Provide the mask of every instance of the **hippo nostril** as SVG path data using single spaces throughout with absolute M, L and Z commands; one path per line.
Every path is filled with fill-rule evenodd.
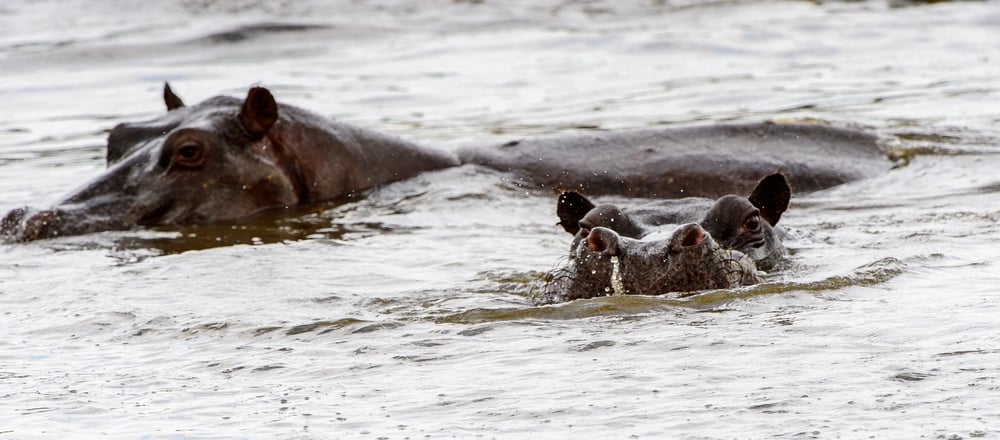
M 7 214 L 3 219 L 0 225 L 0 231 L 5 236 L 10 237 L 17 241 L 29 241 L 46 238 L 50 238 L 58 235 L 58 230 L 55 226 L 60 219 L 58 211 L 49 210 L 37 211 L 26 207 L 16 209 Z
M 683 241 L 682 239 L 681 245 L 685 247 L 690 247 L 695 246 L 699 244 L 703 241 L 705 234 L 702 228 L 695 226 L 689 228 L 684 234 Z
M 607 249 L 607 243 L 597 234 L 587 234 L 587 245 L 592 251 L 597 252 L 602 252 Z
M 617 233 L 606 228 L 600 227 L 594 229 L 585 237 L 587 247 L 592 251 L 613 256 L 618 254 L 618 242 L 619 238 Z
M 21 223 L 29 213 L 29 208 L 25 207 L 21 207 L 12 210 L 5 215 L 0 223 L 0 232 L 4 235 L 11 236 L 16 235 L 21 226 Z

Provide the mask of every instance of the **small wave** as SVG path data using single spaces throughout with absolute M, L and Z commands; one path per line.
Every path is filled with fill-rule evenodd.
M 200 38 L 196 41 L 214 44 L 220 44 L 241 42 L 274 34 L 302 32 L 329 29 L 329 26 L 310 24 L 278 23 L 253 23 L 255 24 L 244 25 L 234 29 L 214 33 Z
M 783 281 L 767 282 L 757 285 L 732 289 L 722 289 L 691 293 L 650 296 L 633 295 L 601 297 L 571 301 L 566 303 L 533 307 L 476 308 L 435 319 L 439 323 L 462 324 L 477 324 L 502 321 L 535 320 L 570 320 L 606 316 L 630 316 L 668 312 L 680 312 L 714 307 L 729 301 L 799 291 L 833 291 L 852 286 L 871 286 L 887 282 L 904 272 L 905 264 L 897 258 L 888 257 L 859 267 L 847 274 L 833 276 L 813 281 Z
M 859 267 L 847 274 L 830 276 L 819 280 L 809 281 L 784 281 L 766 282 L 761 284 L 735 289 L 727 289 L 704 292 L 686 297 L 682 299 L 696 306 L 709 306 L 730 300 L 749 298 L 764 295 L 782 294 L 797 291 L 832 291 L 853 286 L 870 286 L 884 283 L 902 274 L 905 268 L 905 263 L 896 258 L 888 257 Z
M 319 331 L 318 334 L 323 334 L 349 326 L 363 323 L 367 323 L 367 321 L 351 318 L 343 318 L 345 319 L 318 321 L 306 324 L 294 325 L 286 330 L 285 335 L 291 336 L 300 334 Z M 275 329 L 269 327 L 262 333 L 258 329 L 258 334 L 269 333 Z
M 560 304 L 534 307 L 478 308 L 435 319 L 439 323 L 464 324 L 476 324 L 503 321 L 536 320 L 570 320 L 605 316 L 640 315 L 674 310 L 683 304 L 672 297 L 630 295 L 625 296 L 610 296 L 579 300 Z

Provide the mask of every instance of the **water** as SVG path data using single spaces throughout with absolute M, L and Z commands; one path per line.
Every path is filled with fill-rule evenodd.
M 251 84 L 267 85 L 279 100 L 449 150 L 468 143 L 588 130 L 769 119 L 819 120 L 876 132 L 908 162 L 882 176 L 809 195 L 797 195 L 781 222 L 793 236 L 791 267 L 757 286 L 682 298 L 612 297 L 534 308 L 529 300 L 568 249 L 569 236 L 556 225 L 554 194 L 522 190 L 494 172 L 468 167 L 440 171 L 342 200 L 234 224 L 105 233 L 0 247 L 0 438 L 567 438 L 993 438 L 1000 436 L 1000 252 L 1000 177 L 996 174 L 1000 139 L 1000 7 L 999 3 L 769 2 L 408 2 L 391 0 L 352 3 L 182 0 L 163 2 L 8 1 L 0 11 L 0 212 L 24 205 L 45 207 L 102 170 L 104 136 L 115 123 L 155 116 L 164 110 L 158 93 L 165 79 L 190 103 L 218 94 L 242 95 Z M 611 197 L 601 200 L 628 204 L 645 202 Z

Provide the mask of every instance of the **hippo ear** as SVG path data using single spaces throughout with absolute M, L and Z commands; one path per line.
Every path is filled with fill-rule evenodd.
M 238 119 L 252 139 L 260 139 L 274 124 L 278 118 L 278 108 L 273 96 L 266 88 L 259 87 L 255 87 L 250 89 L 247 97 L 242 106 Z
M 557 214 L 560 220 L 559 224 L 568 232 L 574 235 L 578 232 L 580 228 L 578 223 L 589 212 L 596 206 L 582 195 L 576 192 L 570 191 L 560 193 L 557 206 Z
M 184 103 L 172 90 L 168 82 L 165 82 L 164 85 L 163 96 L 168 112 L 177 108 L 184 107 Z
M 761 217 L 773 226 L 777 224 L 783 212 L 787 209 L 790 199 L 791 193 L 791 189 L 785 176 L 779 172 L 777 172 L 763 178 L 757 185 L 748 199 L 751 203 L 760 210 Z

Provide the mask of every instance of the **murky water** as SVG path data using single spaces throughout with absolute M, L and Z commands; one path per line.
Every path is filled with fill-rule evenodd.
M 923 4 L 871 2 L 519 2 L 383 1 L 350 3 L 183 0 L 163 2 L 10 1 L 0 7 L 0 211 L 23 205 L 46 206 L 102 170 L 106 131 L 119 122 L 152 117 L 164 110 L 158 93 L 165 79 L 190 103 L 218 94 L 243 95 L 250 84 L 264 84 L 282 101 L 447 149 L 471 142 L 588 130 L 775 118 L 812 119 L 871 130 L 909 157 L 908 164 L 876 178 L 796 198 L 781 222 L 793 234 L 791 267 L 759 286 L 682 298 L 612 297 L 537 308 L 528 301 L 568 248 L 569 236 L 556 226 L 554 194 L 523 191 L 494 172 L 468 167 L 435 172 L 347 199 L 235 224 L 105 233 L 0 247 L 0 438 L 568 438 L 1000 438 L 1000 189 L 1000 3 L 988 2 Z M 625 205 L 644 201 L 605 198 Z

